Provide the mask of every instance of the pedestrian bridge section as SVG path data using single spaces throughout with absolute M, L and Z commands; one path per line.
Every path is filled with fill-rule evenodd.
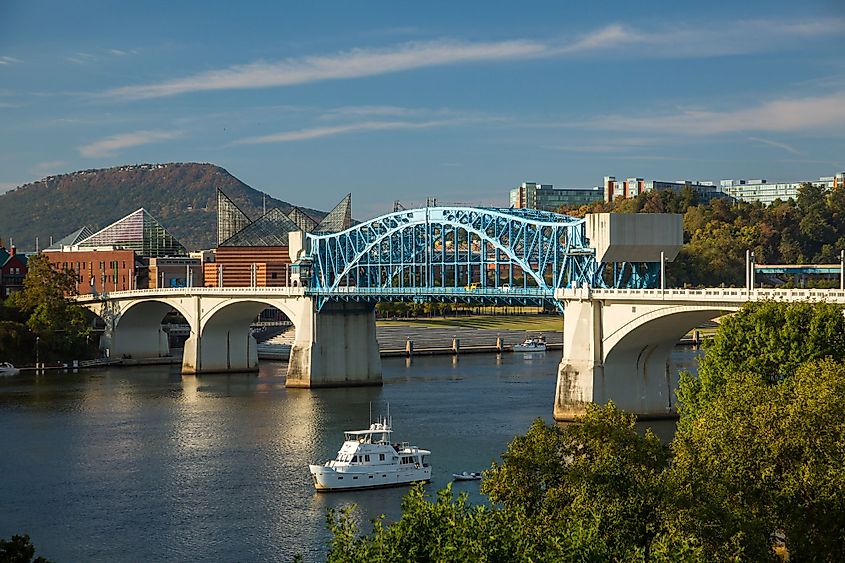
M 274 307 L 283 312 L 294 325 L 296 335 L 289 362 L 286 386 L 293 387 L 380 385 L 382 372 L 375 332 L 375 319 L 372 305 L 353 303 L 332 303 L 322 309 L 318 316 L 313 300 L 302 287 L 277 287 L 273 288 L 183 288 L 125 291 L 96 296 L 79 296 L 78 301 L 105 321 L 106 327 L 100 346 L 115 358 L 151 359 L 170 356 L 167 336 L 162 329 L 162 319 L 173 310 L 178 311 L 190 326 L 190 335 L 185 344 L 182 367 L 182 373 L 246 372 L 258 370 L 257 344 L 249 327 L 263 309 Z
M 845 292 L 837 290 L 782 290 L 729 288 L 656 290 L 652 289 L 593 289 L 586 287 L 561 289 L 555 292 L 555 297 L 564 305 L 564 353 L 558 372 L 554 414 L 555 420 L 570 420 L 583 413 L 589 402 L 605 403 L 610 400 L 623 409 L 644 418 L 672 417 L 677 415 L 675 393 L 678 383 L 678 374 L 670 371 L 669 358 L 675 344 L 688 332 L 705 322 L 738 310 L 748 301 L 772 300 L 789 302 L 804 301 L 825 301 L 845 304 Z

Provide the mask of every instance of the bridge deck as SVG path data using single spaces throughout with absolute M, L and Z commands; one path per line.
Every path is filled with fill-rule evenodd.
M 555 298 L 562 301 L 573 300 L 595 300 L 651 302 L 659 301 L 708 302 L 733 302 L 760 301 L 767 300 L 792 302 L 801 301 L 823 301 L 839 303 L 845 303 L 845 292 L 838 290 L 812 289 L 765 289 L 725 288 L 681 289 L 611 289 L 567 288 L 555 290 Z

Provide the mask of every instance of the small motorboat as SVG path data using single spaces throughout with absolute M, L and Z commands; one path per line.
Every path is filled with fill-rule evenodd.
M 540 336 L 530 337 L 525 340 L 522 344 L 514 345 L 513 350 L 515 352 L 546 352 L 546 343 L 545 336 L 541 335 Z
M 482 478 L 482 474 L 479 472 L 467 472 L 466 471 L 459 473 L 453 473 L 453 479 L 456 481 L 460 481 L 479 480 Z
M 8 362 L 2 362 L 0 365 L 0 377 L 5 376 L 14 376 L 19 374 L 20 370 Z

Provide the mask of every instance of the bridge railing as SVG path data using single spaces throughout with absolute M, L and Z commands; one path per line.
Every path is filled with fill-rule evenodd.
M 93 301 L 122 298 L 164 296 L 169 297 L 203 295 L 219 295 L 240 296 L 278 294 L 276 295 L 305 296 L 307 288 L 300 286 L 258 287 L 247 286 L 249 287 L 190 287 L 168 288 L 156 288 L 106 292 L 102 292 L 94 294 L 81 294 L 76 297 L 77 301 Z
M 732 288 L 664 289 L 622 289 L 600 288 L 596 289 L 579 287 L 555 290 L 555 298 L 559 300 L 610 299 L 676 300 L 740 301 L 774 300 L 781 301 L 822 301 L 845 302 L 845 292 L 837 289 L 826 290 L 822 289 L 762 289 Z

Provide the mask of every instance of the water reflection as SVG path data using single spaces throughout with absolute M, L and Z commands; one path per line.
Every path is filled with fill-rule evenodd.
M 384 359 L 385 386 L 341 389 L 284 389 L 285 364 L 262 362 L 258 375 L 219 375 L 179 376 L 178 365 L 8 378 L 0 383 L 0 450 L 15 454 L 0 456 L 1 538 L 26 530 L 46 558 L 71 561 L 142 560 L 279 560 L 301 551 L 309 561 L 323 559 L 329 538 L 325 526 L 325 509 L 355 502 L 363 524 L 383 513 L 391 520 L 399 517 L 404 488 L 316 495 L 306 465 L 333 457 L 342 441 L 342 431 L 367 427 L 371 403 L 374 415 L 390 407 L 397 438 L 433 450 L 434 476 L 429 492 L 446 486 L 454 472 L 483 470 L 498 458 L 515 435 L 524 433 L 534 419 L 551 420 L 559 352 L 538 355 L 488 354 Z M 483 502 L 476 483 L 461 483 L 455 489 L 468 491 L 473 502 Z M 649 422 L 661 436 L 671 432 L 672 421 Z

